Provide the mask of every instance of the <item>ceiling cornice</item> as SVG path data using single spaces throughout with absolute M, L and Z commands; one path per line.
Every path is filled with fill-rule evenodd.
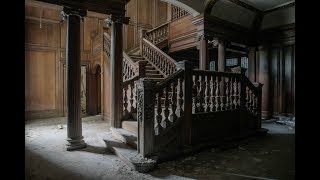
M 295 6 L 295 1 L 292 2 L 287 4 L 285 4 L 281 6 L 276 7 L 268 10 L 264 11 L 265 14 L 268 13 L 281 9 L 289 8 L 290 7 Z
M 215 5 L 218 0 L 208 0 L 210 1 L 206 4 L 205 8 L 204 13 L 209 15 L 210 14 L 211 14 L 212 9 L 214 5 Z
M 264 12 L 246 3 L 239 0 L 227 0 L 235 4 L 247 9 L 252 11 L 258 14 L 262 14 Z

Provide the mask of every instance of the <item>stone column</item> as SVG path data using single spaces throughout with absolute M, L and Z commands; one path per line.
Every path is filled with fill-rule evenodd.
M 258 82 L 263 84 L 262 91 L 262 102 L 261 106 L 262 112 L 262 119 L 269 119 L 273 116 L 270 113 L 270 97 L 270 76 L 271 70 L 270 72 L 271 65 L 270 67 L 269 52 L 268 54 L 269 48 L 266 46 L 260 46 L 259 49 L 259 78 Z
M 80 33 L 80 22 L 82 18 L 86 15 L 86 11 L 82 10 L 63 7 L 63 15 L 67 20 L 66 48 L 66 67 L 67 65 L 66 74 L 67 78 L 66 82 L 67 86 L 67 112 L 68 116 L 67 125 L 67 151 L 78 149 L 85 148 L 86 144 L 83 139 L 82 132 L 81 109 L 81 99 L 80 95 L 81 85 L 81 64 Z
M 111 74 L 110 85 L 111 89 L 110 90 L 110 96 L 111 104 L 110 102 L 111 110 L 111 126 L 117 128 L 121 128 L 121 120 L 123 116 L 123 90 L 122 86 L 123 82 L 123 66 L 122 68 L 123 60 L 123 33 L 122 35 L 123 24 L 128 24 L 130 18 L 122 16 L 111 15 L 108 20 L 112 28 L 111 33 L 111 51 L 110 55 L 111 63 L 110 76 Z
M 224 72 L 225 70 L 225 61 L 226 63 L 225 56 L 225 52 L 226 50 L 225 45 L 225 41 L 221 39 L 219 39 L 218 46 L 218 71 Z
M 208 69 L 209 63 L 209 59 L 208 54 L 209 56 L 208 49 L 208 41 L 205 37 L 205 35 L 201 35 L 200 37 L 199 44 L 199 69 L 202 70 L 208 70 L 209 68 Z

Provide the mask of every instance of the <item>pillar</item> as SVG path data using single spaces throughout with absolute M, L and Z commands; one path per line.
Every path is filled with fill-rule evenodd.
M 67 86 L 67 132 L 67 151 L 78 149 L 85 148 L 86 144 L 83 139 L 82 132 L 81 107 L 81 99 L 80 95 L 81 85 L 81 62 L 80 35 L 80 22 L 82 18 L 86 15 L 86 11 L 72 8 L 64 7 L 63 12 L 64 17 L 66 17 L 67 21 L 66 47 L 66 74 L 67 78 L 66 82 Z
M 256 75 L 256 48 L 252 47 L 247 50 L 249 50 L 248 55 L 248 77 L 251 82 L 257 82 Z
M 200 37 L 199 44 L 199 69 L 202 70 L 208 70 L 209 68 L 209 58 L 208 54 L 209 56 L 208 49 L 208 41 L 205 37 L 205 35 L 203 35 Z
M 122 16 L 111 15 L 108 21 L 112 24 L 111 37 L 111 51 L 110 55 L 111 63 L 110 76 L 111 74 L 110 85 L 111 89 L 110 90 L 110 97 L 111 103 L 110 101 L 111 119 L 111 126 L 117 128 L 121 128 L 121 122 L 123 115 L 123 90 L 122 86 L 123 82 L 123 73 L 122 69 L 123 69 L 122 65 L 123 59 L 123 33 L 122 35 L 123 24 L 128 24 L 129 18 Z
M 269 48 L 266 46 L 260 46 L 259 49 L 259 71 L 258 82 L 263 84 L 262 91 L 262 101 L 261 105 L 262 113 L 262 119 L 269 119 L 272 117 L 271 112 L 271 104 L 269 104 L 273 102 L 270 102 L 271 97 L 270 96 L 270 76 L 271 70 L 270 72 L 271 65 L 270 67 L 269 52 Z
M 219 38 L 218 47 L 218 71 L 224 72 L 225 70 L 225 54 L 226 50 L 225 48 L 225 44 L 224 40 L 220 39 Z

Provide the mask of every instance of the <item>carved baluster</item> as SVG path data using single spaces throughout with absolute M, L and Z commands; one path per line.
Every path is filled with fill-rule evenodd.
M 196 113 L 197 111 L 196 100 L 197 96 L 196 81 L 195 83 L 196 79 L 195 81 L 195 75 L 193 75 L 192 78 L 192 84 L 193 82 L 192 87 L 192 113 Z
M 220 107 L 222 112 L 224 109 L 224 88 L 225 90 L 224 86 L 224 82 L 225 80 L 224 79 L 226 78 L 222 77 L 221 78 L 221 79 L 219 83 L 220 87 L 221 85 L 220 98 Z
M 226 93 L 225 91 L 226 96 L 225 94 L 226 97 L 226 99 L 225 110 L 226 110 L 230 109 L 229 104 L 229 78 L 225 78 L 225 87 L 226 87 L 225 89 Z
M 259 101 L 258 96 L 255 96 L 255 97 L 254 101 L 255 99 L 254 104 L 256 114 L 254 115 L 258 115 L 259 114 L 258 107 L 259 106 L 258 101 Z
M 229 103 L 229 109 L 233 109 L 233 84 L 234 78 L 231 77 L 229 81 L 229 92 L 230 90 L 229 95 L 230 96 Z
M 255 96 L 254 91 L 250 90 L 249 92 L 250 98 L 249 102 L 250 100 L 249 106 L 252 112 L 252 114 L 256 115 L 255 114 L 255 110 L 254 106 Z
M 177 119 L 176 111 L 177 105 L 177 83 L 175 80 L 171 85 L 172 92 L 171 103 L 171 107 L 172 115 L 171 113 L 170 118 L 171 122 L 173 122 L 174 123 Z
M 193 88 L 195 95 L 195 104 L 194 102 L 195 108 L 195 113 L 199 112 L 199 85 L 200 87 L 199 82 L 199 76 L 197 75 L 195 75 L 194 84 L 194 90 Z
M 216 76 L 216 80 L 215 85 L 216 85 L 215 96 L 215 106 L 217 112 L 219 109 L 219 93 L 220 95 L 219 88 L 219 78 L 220 77 Z
M 209 75 L 204 77 L 206 78 L 205 81 L 205 103 L 204 110 L 205 112 L 209 112 L 210 110 L 210 77 Z
M 234 103 L 234 108 L 237 109 L 238 103 L 237 105 L 238 99 L 238 83 L 237 85 L 238 81 L 236 77 L 234 80 L 234 85 L 233 83 L 234 87 L 233 86 L 234 90 L 234 98 L 233 105 Z
M 123 113 L 124 117 L 128 116 L 128 108 L 127 110 L 128 105 L 128 101 L 127 94 L 128 86 L 126 86 L 128 85 L 124 86 L 123 91 L 123 97 L 124 95 L 123 100 L 124 104 L 123 102 L 124 109 Z
M 129 99 L 130 105 L 130 111 L 131 113 L 136 112 L 136 110 L 133 103 L 134 101 L 134 83 L 130 83 L 130 101 Z
M 245 97 L 246 101 L 244 102 L 246 102 L 246 106 L 247 110 L 251 111 L 250 110 L 250 91 L 248 87 L 245 88 L 246 92 L 246 99 Z
M 184 101 L 183 98 L 184 94 L 183 89 L 183 78 L 179 78 L 178 82 L 179 90 L 178 99 L 179 107 L 180 117 L 182 117 L 184 113 L 183 106 Z
M 200 76 L 199 81 L 199 87 L 200 91 L 199 92 L 199 97 L 198 95 L 199 99 L 199 112 L 204 112 L 204 105 L 203 107 L 204 102 L 204 98 L 205 84 L 204 84 L 205 82 L 204 77 L 206 76 L 202 75 L 204 76 Z
M 164 110 L 164 115 L 165 117 L 162 123 L 163 127 L 166 128 L 170 126 L 170 122 L 168 116 L 169 118 L 169 86 L 164 89 L 164 93 L 165 97 L 164 102 L 165 109 Z
M 214 105 L 215 101 L 215 96 L 214 98 L 215 93 L 215 89 L 213 77 L 212 75 L 210 78 L 210 110 L 211 112 L 215 111 L 215 103 Z
M 237 103 L 239 107 L 240 105 L 240 100 L 241 86 L 241 82 L 242 81 L 238 80 L 238 85 L 237 83 L 238 91 L 238 100 Z
M 156 116 L 157 124 L 155 128 L 156 131 L 158 135 L 160 134 L 163 129 L 162 125 L 161 127 L 162 117 L 162 109 L 161 102 L 162 92 L 160 92 L 156 94 L 157 104 L 157 114 Z

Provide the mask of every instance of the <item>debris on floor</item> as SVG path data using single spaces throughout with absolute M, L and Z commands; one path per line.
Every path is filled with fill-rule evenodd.
M 58 127 L 58 129 L 63 129 L 63 126 L 59 124 Z
M 280 115 L 279 120 L 276 121 L 276 123 L 281 124 L 287 125 L 293 127 L 295 127 L 295 117 L 289 117 L 281 116 Z M 289 129 L 293 129 L 291 128 L 289 127 Z

